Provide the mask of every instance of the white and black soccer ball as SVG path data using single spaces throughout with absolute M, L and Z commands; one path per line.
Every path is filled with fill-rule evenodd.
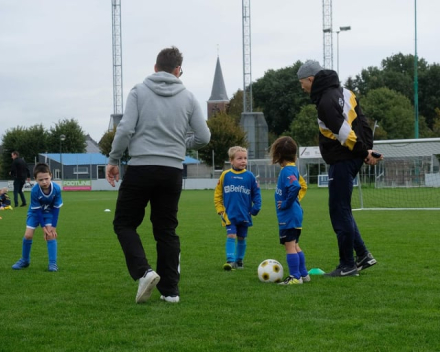
M 283 267 L 277 260 L 271 259 L 265 259 L 258 267 L 258 276 L 261 282 L 273 282 L 277 283 L 282 281 L 284 273 Z

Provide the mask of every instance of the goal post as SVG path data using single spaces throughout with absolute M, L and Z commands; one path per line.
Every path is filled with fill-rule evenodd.
M 440 210 L 440 138 L 427 138 L 423 139 L 393 140 L 374 141 L 374 149 L 384 154 L 384 159 L 375 166 L 364 165 L 359 174 L 359 185 L 353 189 L 352 204 L 353 210 L 411 210 Z
M 352 210 L 440 210 L 440 138 L 424 138 L 417 139 L 374 141 L 374 149 L 383 154 L 385 158 L 375 166 L 363 165 L 353 185 Z M 323 160 L 318 146 L 306 147 L 300 147 L 297 163 L 300 173 L 305 179 L 309 187 L 324 188 L 328 186 L 328 167 Z M 277 178 L 280 171 L 279 165 L 272 165 L 270 159 L 249 159 L 248 164 L 248 170 L 252 171 L 259 181 L 261 187 L 267 189 L 275 189 L 277 182 Z

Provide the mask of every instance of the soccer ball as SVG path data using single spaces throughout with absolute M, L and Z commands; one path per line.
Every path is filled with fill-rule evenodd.
M 261 282 L 273 282 L 277 283 L 282 281 L 283 277 L 284 274 L 282 265 L 276 260 L 272 259 L 266 259 L 259 265 L 258 270 L 258 276 Z

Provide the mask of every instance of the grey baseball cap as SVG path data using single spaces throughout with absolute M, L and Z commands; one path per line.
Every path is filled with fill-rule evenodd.
M 301 79 L 316 75 L 319 71 L 323 70 L 318 61 L 310 60 L 308 60 L 300 67 L 297 73 L 298 77 L 298 79 Z

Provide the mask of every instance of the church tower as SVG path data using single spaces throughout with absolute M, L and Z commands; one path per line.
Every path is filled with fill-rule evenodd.
M 217 61 L 211 95 L 207 103 L 207 115 L 209 119 L 217 113 L 220 112 L 224 112 L 229 101 L 226 91 L 225 85 L 224 81 L 221 67 L 219 57 L 217 57 Z

